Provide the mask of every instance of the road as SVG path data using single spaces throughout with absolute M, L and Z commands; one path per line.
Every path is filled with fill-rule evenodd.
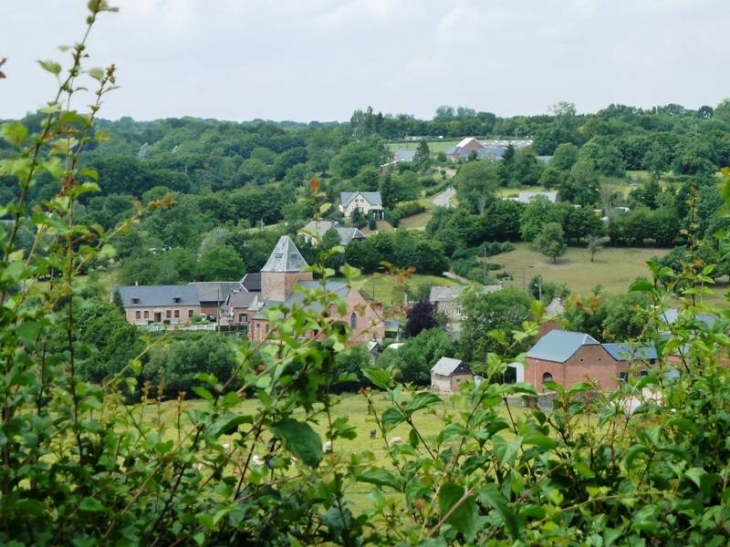
M 433 203 L 437 206 L 446 207 L 452 207 L 451 200 L 456 194 L 454 187 L 450 187 L 445 190 L 439 194 L 435 195 L 432 199 Z

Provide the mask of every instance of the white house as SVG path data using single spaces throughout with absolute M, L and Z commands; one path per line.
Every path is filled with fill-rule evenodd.
M 381 196 L 379 192 L 341 192 L 339 209 L 347 219 L 357 210 L 366 217 L 372 210 L 377 218 L 382 218 L 384 209 Z
M 462 381 L 475 378 L 468 364 L 460 360 L 446 357 L 442 357 L 434 366 L 431 370 L 431 391 L 438 392 L 449 393 L 458 391 Z

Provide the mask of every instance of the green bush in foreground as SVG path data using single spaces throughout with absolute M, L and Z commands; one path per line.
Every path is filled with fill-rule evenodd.
M 601 394 L 585 383 L 566 390 L 555 384 L 556 410 L 514 413 L 508 402 L 535 393 L 531 386 L 490 383 L 506 369 L 496 354 L 489 354 L 485 382 L 467 385 L 446 404 L 433 393 L 412 390 L 396 382 L 393 369 L 366 368 L 363 375 L 388 398 L 386 408 L 378 406 L 371 390 L 364 390 L 390 461 L 380 462 L 369 452 L 343 453 L 340 442 L 358 435 L 345 416 L 336 416 L 331 387 L 357 378 L 334 372 L 348 334 L 342 323 L 303 308 L 274 310 L 271 341 L 257 348 L 242 346 L 230 378 L 199 373 L 194 391 L 205 403 L 189 410 L 181 393 L 170 421 L 158 401 L 146 398 L 136 407 L 123 404 L 141 365 L 136 359 L 103 385 L 79 379 L 88 357 L 73 336 L 75 320 L 84 309 L 84 279 L 78 276 L 95 257 L 114 254 L 110 242 L 116 232 L 76 223 L 74 216 L 79 197 L 95 190 L 94 174 L 78 166 L 79 155 L 93 137 L 93 120 L 102 96 L 114 85 L 114 69 L 83 71 L 83 41 L 72 49 L 73 64 L 36 135 L 19 122 L 4 123 L 0 132 L 14 152 L 0 163 L 0 177 L 18 182 L 18 199 L 3 205 L 3 216 L 12 220 L 0 234 L 0 349 L 3 369 L 0 378 L 0 542 L 5 545 L 313 545 L 727 545 L 729 537 L 730 377 L 727 367 L 728 313 L 716 312 L 714 321 L 699 321 L 705 307 L 686 304 L 671 325 L 659 320 L 668 294 L 680 292 L 683 300 L 695 302 L 703 284 L 711 282 L 711 270 L 679 272 L 654 266 L 655 283 L 640 281 L 631 288 L 654 298 L 657 311 L 642 334 L 643 342 L 656 344 L 660 360 L 648 376 L 632 377 L 617 393 Z M 28 212 L 25 200 L 39 173 L 48 171 L 59 181 L 59 194 L 42 207 Z M 62 108 L 62 100 L 76 94 L 83 74 L 98 82 L 97 101 L 88 115 Z M 524 333 L 494 333 L 507 355 L 524 340 Z M 338 298 L 319 290 L 306 295 L 305 301 L 341 308 Z M 437 418 L 446 424 L 435 438 L 425 438 L 418 422 Z M 387 443 L 393 428 L 405 424 L 411 429 L 400 443 Z M 89 28 L 108 5 L 95 0 L 90 3 Z M 259 401 L 254 413 L 237 411 L 244 395 Z M 17 237 L 21 229 L 35 233 L 34 245 L 22 247 Z M 352 504 L 352 491 L 367 489 L 366 503 Z M 44 69 L 60 76 L 61 66 L 44 61 Z M 627 397 L 635 397 L 636 412 L 625 412 Z M 324 437 L 315 432 L 312 423 L 326 424 Z M 318 340 L 303 339 L 302 334 L 318 330 Z

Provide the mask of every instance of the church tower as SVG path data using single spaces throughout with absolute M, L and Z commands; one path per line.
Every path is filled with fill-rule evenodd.
M 284 301 L 291 292 L 294 285 L 299 282 L 313 280 L 312 271 L 301 271 L 309 266 L 289 236 L 281 236 L 267 262 L 261 271 L 261 288 L 263 301 L 271 300 L 278 301 Z

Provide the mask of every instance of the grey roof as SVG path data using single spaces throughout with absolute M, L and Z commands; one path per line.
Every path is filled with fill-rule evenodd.
M 432 367 L 431 372 L 443 376 L 448 376 L 454 373 L 464 361 L 452 358 L 443 357 Z
M 227 282 L 191 282 L 190 285 L 194 285 L 196 287 L 198 294 L 198 298 L 200 302 L 224 302 L 231 291 L 240 290 L 242 287 L 240 282 L 229 281 Z
M 228 299 L 227 303 L 229 307 L 234 308 L 247 308 L 251 307 L 259 296 L 259 294 L 255 292 L 237 291 L 230 293 Z
M 362 196 L 370 205 L 376 206 L 382 206 L 382 201 L 380 192 L 342 192 L 340 200 L 342 205 L 347 206 L 358 194 Z
M 458 298 L 467 287 L 463 285 L 458 285 L 454 286 L 432 286 L 429 296 L 429 300 L 436 303 L 441 302 L 452 302 Z M 502 289 L 502 285 L 486 285 L 477 287 L 478 292 L 485 294 L 498 291 Z
M 282 304 L 288 308 L 301 304 L 308 298 L 307 292 L 313 290 L 322 289 L 328 293 L 335 293 L 342 298 L 346 297 L 350 289 L 345 282 L 333 281 L 327 281 L 323 288 L 321 281 L 301 281 L 295 284 L 295 287 L 299 287 L 304 290 L 293 290 L 287 297 L 285 301 L 267 300 L 254 318 L 265 318 L 263 311 L 271 309 Z M 304 305 L 304 309 L 310 310 L 320 314 L 324 307 L 322 301 L 316 300 Z
M 668 324 L 674 324 L 678 320 L 680 313 L 676 308 L 670 308 L 661 312 L 661 315 L 664 321 Z M 708 313 L 698 313 L 694 318 L 705 324 L 705 326 L 710 328 L 718 321 L 718 317 Z
M 461 295 L 465 287 L 463 286 L 432 286 L 430 291 L 429 300 L 432 302 L 452 302 Z
M 603 347 L 615 360 L 620 361 L 645 360 L 653 360 L 658 358 L 656 348 L 651 346 L 636 347 L 632 347 L 624 343 L 604 343 Z
M 416 150 L 399 150 L 394 153 L 395 160 L 403 162 L 411 162 L 415 160 Z
M 533 191 L 529 191 L 527 192 L 520 192 L 516 198 L 513 198 L 517 201 L 521 203 L 529 203 L 534 197 L 541 196 L 547 198 L 550 202 L 555 203 L 557 199 L 558 192 L 556 191 L 545 192 Z
M 589 335 L 584 333 L 560 330 L 553 330 L 547 334 L 542 338 L 527 352 L 526 356 L 532 358 L 549 361 L 563 363 L 569 359 L 579 348 L 585 345 L 600 345 L 599 342 Z
M 261 275 L 258 271 L 253 273 L 248 273 L 244 275 L 240 282 L 244 289 L 249 292 L 261 292 Z
M 125 308 L 142 307 L 155 307 L 184 306 L 199 305 L 200 301 L 196 287 L 192 285 L 158 285 L 156 286 L 125 286 L 117 287 L 122 299 L 123 304 Z
M 300 271 L 309 266 L 294 243 L 289 236 L 281 236 L 267 262 L 260 272 L 293 272 Z
M 560 298 L 555 297 L 551 301 L 545 308 L 545 315 L 550 316 L 562 315 L 565 311 L 565 307 L 562 302 Z
M 340 244 L 346 246 L 354 239 L 365 239 L 366 236 L 357 228 L 353 227 L 342 227 L 336 222 L 325 220 L 312 220 L 299 231 L 310 236 L 321 239 L 329 230 L 334 229 L 337 231 L 340 238 Z

